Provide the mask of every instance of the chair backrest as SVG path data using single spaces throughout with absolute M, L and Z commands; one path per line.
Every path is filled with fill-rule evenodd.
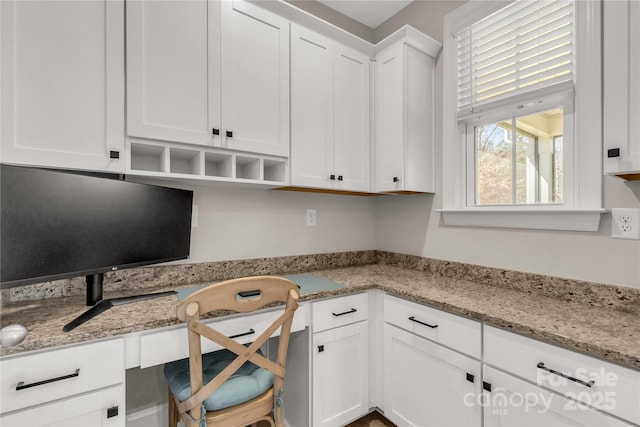
M 177 318 L 188 323 L 190 375 L 192 396 L 178 405 L 180 413 L 191 410 L 194 418 L 199 418 L 202 402 L 218 388 L 238 369 L 248 360 L 257 365 L 272 372 L 275 376 L 273 392 L 275 396 L 279 396 L 282 390 L 285 373 L 286 358 L 293 315 L 298 306 L 299 291 L 296 284 L 287 279 L 273 276 L 257 276 L 224 281 L 210 285 L 188 296 L 177 308 Z M 286 303 L 284 312 L 252 344 L 247 347 L 229 338 L 200 321 L 201 316 L 212 311 L 223 310 L 245 313 L 254 311 L 277 303 Z M 202 384 L 202 366 L 201 335 L 236 353 L 237 357 L 231 364 L 205 385 Z M 256 352 L 276 330 L 281 327 L 276 359 L 275 363 Z

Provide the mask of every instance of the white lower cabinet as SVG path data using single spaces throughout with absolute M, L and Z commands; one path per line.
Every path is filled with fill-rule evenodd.
M 474 402 L 475 406 L 484 406 L 484 427 L 491 427 L 509 426 L 514 427 L 551 427 L 584 426 L 594 427 L 599 426 L 633 426 L 611 416 L 593 409 L 584 404 L 579 403 L 556 394 L 485 365 L 483 369 L 483 391 L 482 398 Z M 615 406 L 615 398 L 609 402 Z
M 13 426 L 21 426 L 98 427 L 102 426 L 125 427 L 124 339 L 118 338 L 105 341 L 101 341 L 11 357 L 2 360 L 2 374 L 0 378 L 0 425 L 8 427 Z
M 314 333 L 312 341 L 312 423 L 314 427 L 343 425 L 367 413 L 369 409 L 369 354 L 368 337 L 369 325 L 367 320 L 362 320 L 361 314 L 366 314 L 367 294 L 359 294 L 315 303 L 312 307 L 315 331 L 318 325 L 329 326 L 328 322 L 322 322 L 321 318 L 335 319 L 342 325 Z M 356 322 L 350 324 L 348 318 Z
M 399 426 L 481 426 L 481 407 L 475 403 L 480 392 L 480 362 L 386 323 L 384 329 L 384 412 L 386 417 Z

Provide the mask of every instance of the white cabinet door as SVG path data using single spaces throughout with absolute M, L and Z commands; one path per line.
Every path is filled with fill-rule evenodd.
M 125 386 L 121 384 L 117 386 L 60 400 L 8 415 L 0 416 L 0 424 L 4 427 L 121 427 L 126 426 L 125 395 Z
M 219 82 L 210 81 L 210 71 L 219 68 L 220 54 L 220 4 L 204 0 L 180 1 L 152 1 L 135 0 L 127 2 L 127 130 L 128 136 L 198 144 L 212 144 L 212 127 L 219 128 Z M 212 119 L 217 114 L 218 123 L 210 123 L 210 107 Z M 217 92 L 209 93 L 209 82 L 212 90 Z
M 325 37 L 294 24 L 292 28 L 291 51 L 291 185 L 320 188 L 332 188 L 331 174 L 334 174 L 333 113 L 333 42 Z
M 604 13 L 604 117 L 604 173 L 617 175 L 630 180 L 640 180 L 640 78 L 640 4 L 637 0 L 603 1 Z
M 392 191 L 399 188 L 399 182 L 403 177 L 404 147 L 404 58 L 403 51 L 405 46 L 397 44 L 376 55 L 375 78 L 376 113 L 375 118 L 376 133 L 375 140 L 375 191 L 380 192 Z
M 336 189 L 354 191 L 370 191 L 370 183 L 369 92 L 370 61 L 368 56 L 342 46 L 337 46 L 334 63 L 335 80 L 334 87 L 335 92 L 334 109 L 334 130 Z
M 367 413 L 368 409 L 368 391 L 369 387 L 368 370 L 368 321 L 360 322 L 321 332 L 313 335 L 312 359 L 313 369 L 313 403 L 312 407 L 313 419 L 312 426 L 337 426 L 342 425 Z
M 245 1 L 222 1 L 222 111 L 223 129 L 221 133 L 223 147 L 238 150 L 288 157 L 289 149 L 289 21 Z
M 480 362 L 393 326 L 384 324 L 384 406 L 385 416 L 395 423 L 402 426 L 481 426 L 481 406 L 474 404 L 480 394 Z
M 346 191 L 370 191 L 370 138 L 369 134 L 370 116 L 370 61 L 368 56 L 348 48 L 319 34 L 298 26 L 292 27 L 291 77 L 291 139 L 292 185 Z
M 0 2 L 1 84 L 0 119 L 1 161 L 7 163 L 26 164 L 53 167 L 120 172 L 124 170 L 124 2 L 119 0 L 75 1 L 21 1 L 7 0 Z
M 631 425 L 581 404 L 550 392 L 485 365 L 483 369 L 484 390 L 482 398 L 474 402 L 476 406 L 484 405 L 484 427 L 491 427 L 507 426 L 512 427 L 555 427 L 580 426 L 599 427 L 610 426 L 631 427 Z M 615 395 L 598 397 L 594 395 L 595 399 L 611 399 L 610 404 L 615 406 Z
M 375 192 L 435 192 L 434 153 L 434 61 L 433 57 L 408 43 L 400 41 L 383 49 L 376 57 L 376 86 L 375 91 L 376 103 L 375 174 Z M 428 40 L 429 45 L 435 43 Z

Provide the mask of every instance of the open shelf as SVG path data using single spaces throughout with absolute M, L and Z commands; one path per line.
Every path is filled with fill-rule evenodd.
M 260 159 L 258 158 L 242 156 L 236 156 L 236 178 L 240 179 L 259 180 L 261 179 L 260 163 Z
M 128 146 L 130 163 L 126 171 L 128 175 L 150 176 L 158 178 L 175 179 L 184 179 L 198 181 L 203 184 L 218 182 L 228 185 L 254 185 L 258 187 L 268 186 L 272 187 L 288 185 L 288 159 L 256 153 L 245 153 L 217 147 L 204 146 L 200 147 L 186 144 L 163 141 L 152 141 L 131 139 Z
M 166 172 L 165 167 L 165 158 L 166 148 L 162 146 L 148 144 L 134 143 L 132 141 L 130 154 L 131 160 L 131 170 L 158 172 Z
M 286 176 L 286 163 L 282 160 L 278 160 L 264 159 L 263 168 L 264 169 L 263 178 L 265 181 L 276 182 L 285 182 Z
M 205 176 L 220 177 L 231 178 L 233 175 L 232 164 L 233 166 L 233 155 L 226 153 L 221 153 L 205 152 Z
M 170 147 L 170 173 L 198 175 L 201 173 L 200 158 L 201 160 L 201 151 Z

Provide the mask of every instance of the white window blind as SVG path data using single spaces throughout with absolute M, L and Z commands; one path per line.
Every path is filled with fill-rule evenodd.
M 488 110 L 574 89 L 575 76 L 575 6 L 573 0 L 518 0 L 506 7 L 476 22 L 455 34 L 457 49 L 457 101 L 459 122 Z

